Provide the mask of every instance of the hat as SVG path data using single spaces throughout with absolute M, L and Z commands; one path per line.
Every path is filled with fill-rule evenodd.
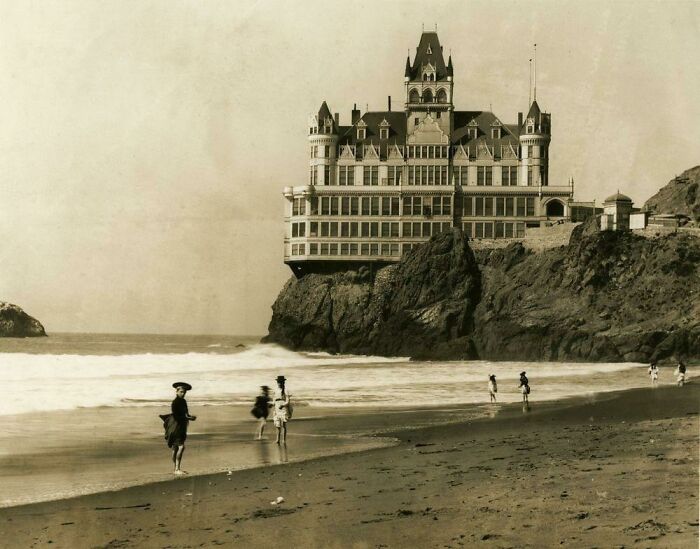
M 524 371 L 519 374 L 522 376 L 526 374 L 527 373 Z
M 174 382 L 172 386 L 177 389 L 181 387 L 188 391 L 192 390 L 192 386 L 189 384 L 185 382 Z
M 281 381 L 282 382 L 286 381 L 286 379 L 283 375 L 279 375 L 278 377 L 277 375 L 276 381 L 279 382 Z
M 268 392 L 270 389 L 270 387 L 266 385 L 262 385 L 264 386 L 261 386 L 261 389 L 266 392 Z

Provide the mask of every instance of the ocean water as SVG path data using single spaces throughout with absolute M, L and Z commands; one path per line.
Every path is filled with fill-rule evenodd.
M 518 402 L 521 397 L 517 389 L 519 373 L 526 370 L 532 387 L 531 399 L 541 401 L 649 385 L 645 365 L 630 363 L 578 363 L 458 361 L 411 361 L 406 358 L 391 358 L 294 352 L 275 345 L 258 343 L 258 338 L 226 336 L 198 336 L 59 334 L 47 338 L 0 340 L 0 367 L 3 378 L 3 396 L 0 400 L 0 415 L 100 407 L 167 406 L 173 397 L 172 382 L 185 381 L 194 386 L 187 398 L 191 405 L 250 404 L 263 384 L 274 387 L 276 375 L 284 374 L 297 407 L 364 407 L 391 408 L 488 403 L 487 383 L 489 373 L 498 376 L 499 402 Z M 671 372 L 662 372 L 660 382 L 673 382 Z
M 389 439 L 364 436 L 391 432 L 398 426 L 417 427 L 499 414 L 503 403 L 519 402 L 518 373 L 526 369 L 531 383 L 530 403 L 649 385 L 645 364 L 590 364 L 459 361 L 418 362 L 407 359 L 292 352 L 276 345 L 259 344 L 259 338 L 223 336 L 184 336 L 59 334 L 37 339 L 0 339 L 0 367 L 3 382 L 0 409 L 3 425 L 0 435 L 0 507 L 118 489 L 172 478 L 170 452 L 164 442 L 159 414 L 168 412 L 173 395 L 172 382 L 182 380 L 194 385 L 186 400 L 199 419 L 190 425 L 185 467 L 192 474 L 232 471 L 379 447 L 394 443 Z M 268 427 L 265 441 L 253 441 L 255 422 L 248 411 L 262 384 L 274 386 L 276 375 L 285 374 L 295 406 L 288 447 L 275 445 L 272 425 Z M 487 376 L 494 373 L 498 380 L 498 406 L 488 405 Z M 672 371 L 661 370 L 660 383 L 673 383 Z M 355 414 L 360 421 L 344 421 Z

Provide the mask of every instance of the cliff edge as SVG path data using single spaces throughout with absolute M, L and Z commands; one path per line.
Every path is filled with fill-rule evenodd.
M 645 202 L 644 209 L 655 213 L 666 214 L 680 214 L 688 216 L 695 224 L 700 224 L 700 165 L 685 171 L 673 179 Z
M 568 245 L 534 254 L 516 242 L 503 249 L 473 251 L 459 228 L 440 234 L 404 256 L 400 263 L 379 270 L 373 278 L 366 270 L 289 279 L 273 306 L 273 315 L 265 341 L 279 343 L 292 349 L 436 359 L 614 361 L 649 361 L 678 355 L 695 359 L 700 358 L 700 238 L 676 233 L 652 241 L 628 232 L 595 232 L 580 226 L 575 229 Z
M 0 301 L 0 337 L 33 337 L 46 336 L 44 328 L 40 322 L 26 313 L 18 306 Z

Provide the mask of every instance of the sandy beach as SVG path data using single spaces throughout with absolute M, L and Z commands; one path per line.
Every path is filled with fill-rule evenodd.
M 298 462 L 275 460 L 265 467 L 155 482 L 118 491 L 0 509 L 0 538 L 6 547 L 202 547 L 216 546 L 269 547 L 283 540 L 287 547 L 597 547 L 698 547 L 698 423 L 700 384 L 692 383 L 683 388 L 639 389 L 544 404 L 533 403 L 527 414 L 518 406 L 506 405 L 495 416 L 471 421 L 452 411 L 417 411 L 394 414 L 358 413 L 292 423 L 288 453 L 313 433 L 381 433 L 380 448 Z M 434 425 L 402 431 L 403 425 Z M 279 495 L 285 499 L 280 505 L 270 505 Z M 388 447 L 386 436 L 395 439 Z

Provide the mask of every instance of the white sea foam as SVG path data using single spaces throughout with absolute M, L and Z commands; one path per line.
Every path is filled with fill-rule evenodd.
M 643 385 L 647 382 L 638 364 L 600 364 L 493 362 L 482 361 L 460 362 L 413 362 L 406 359 L 315 353 L 296 353 L 275 345 L 257 344 L 233 355 L 203 352 L 176 354 L 154 353 L 109 355 L 4 353 L 0 355 L 4 381 L 0 415 L 101 406 L 145 406 L 166 404 L 172 397 L 171 382 L 181 380 L 192 383 L 194 390 L 187 396 L 190 403 L 214 405 L 251 402 L 262 384 L 273 386 L 278 373 L 287 376 L 289 390 L 299 404 L 318 406 L 367 406 L 388 407 L 482 402 L 488 399 L 485 385 L 489 374 L 496 373 L 499 384 L 499 402 L 518 401 L 517 383 L 520 371 L 527 370 L 533 389 L 533 398 L 550 399 L 596 391 Z

